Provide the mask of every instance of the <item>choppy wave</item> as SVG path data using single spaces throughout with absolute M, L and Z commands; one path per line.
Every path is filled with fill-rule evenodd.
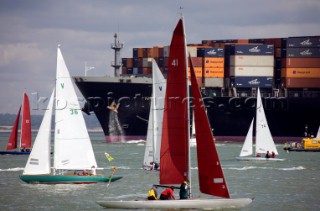
M 21 167 L 17 167 L 15 168 L 1 169 L 0 170 L 0 171 L 7 172 L 11 172 L 22 171 L 25 169 Z
M 290 171 L 295 170 L 302 170 L 306 169 L 306 168 L 302 166 L 297 166 L 299 167 L 295 167 L 283 168 L 278 168 L 278 170 Z
M 244 170 L 261 169 L 265 169 L 270 170 L 268 169 L 278 170 L 287 171 L 302 170 L 306 169 L 305 167 L 301 166 L 294 167 L 280 168 L 268 167 L 252 166 L 245 166 L 243 167 L 231 167 L 225 168 L 223 169 L 235 170 L 244 171 Z

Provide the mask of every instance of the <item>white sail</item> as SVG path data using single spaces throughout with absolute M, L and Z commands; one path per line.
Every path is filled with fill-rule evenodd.
M 166 89 L 166 81 L 161 72 L 155 60 L 152 60 L 153 86 L 153 91 L 151 100 L 151 104 L 148 123 L 148 130 L 146 144 L 145 154 L 143 163 L 145 167 L 150 165 L 150 162 L 160 163 L 160 151 L 162 132 L 162 124 L 164 105 L 164 100 Z
M 41 124 L 34 143 L 33 148 L 30 154 L 26 165 L 23 172 L 24 175 L 33 175 L 46 174 L 50 174 L 50 170 L 51 136 L 51 123 L 53 111 L 54 89 L 53 91 L 48 104 Z
M 240 153 L 240 157 L 252 155 L 253 153 L 253 127 L 254 117 L 251 122 L 250 127 L 247 134 L 242 148 Z
M 57 57 L 56 89 L 56 101 L 55 124 L 55 134 L 54 157 L 54 169 L 90 169 L 93 165 L 97 167 L 96 161 L 89 136 L 81 110 L 71 77 L 67 68 L 59 47 L 58 46 Z
M 318 139 L 320 139 L 320 127 L 319 125 L 318 131 L 316 137 Z
M 277 155 L 279 154 L 278 153 L 275 145 L 268 125 L 263 106 L 260 91 L 258 87 L 257 97 L 256 114 L 256 153 L 267 153 L 268 150 L 271 154 L 273 152 Z

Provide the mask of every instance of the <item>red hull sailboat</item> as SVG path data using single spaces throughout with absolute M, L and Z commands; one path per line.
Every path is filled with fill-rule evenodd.
M 21 106 L 17 114 L 14 125 L 12 129 L 11 133 L 6 149 L 6 151 L 0 151 L 0 154 L 2 154 L 25 155 L 30 154 L 31 146 L 32 142 L 31 129 L 30 105 L 28 95 L 24 92 L 23 96 L 22 113 L 20 137 L 20 141 L 18 146 L 18 132 L 21 109 Z M 18 149 L 17 151 L 12 151 L 15 150 Z

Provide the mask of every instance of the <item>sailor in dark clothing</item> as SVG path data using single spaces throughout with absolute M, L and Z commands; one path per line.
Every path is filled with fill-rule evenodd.
M 271 156 L 268 150 L 265 157 L 268 158 L 272 157 Z
M 188 199 L 189 184 L 188 180 L 186 180 L 181 184 L 180 188 L 180 192 L 179 193 L 180 199 Z

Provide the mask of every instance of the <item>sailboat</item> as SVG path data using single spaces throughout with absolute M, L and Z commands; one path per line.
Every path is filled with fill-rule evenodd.
M 180 184 L 187 178 L 191 187 L 190 155 L 189 151 L 190 145 L 189 116 L 189 97 L 187 79 L 186 43 L 184 32 L 183 20 L 181 17 L 174 31 L 170 47 L 169 64 L 169 68 L 167 78 L 167 85 L 164 110 L 160 161 L 161 165 L 160 172 L 160 185 L 166 185 Z M 207 199 L 203 198 L 199 199 L 172 200 L 118 201 L 98 201 L 97 203 L 101 206 L 108 208 L 137 209 L 235 209 L 245 207 L 253 201 L 249 198 L 231 199 L 227 188 L 211 131 L 195 76 L 193 65 L 191 65 L 192 87 L 192 92 L 195 104 L 195 118 L 199 176 L 200 191 L 204 193 L 220 197 L 219 199 Z
M 160 151 L 162 132 L 162 123 L 164 108 L 164 101 L 166 89 L 166 80 L 162 74 L 155 60 L 152 60 L 152 65 L 153 85 L 152 90 L 153 90 L 150 109 L 148 124 L 148 129 L 146 142 L 145 153 L 143 163 L 143 169 L 148 170 L 159 170 L 160 158 Z
M 260 89 L 258 88 L 257 96 L 256 115 L 256 123 L 255 127 L 256 131 L 256 136 L 255 157 L 253 157 L 253 129 L 254 117 L 252 120 L 247 134 L 242 148 L 239 157 L 237 157 L 237 160 L 244 160 L 249 161 L 247 160 L 268 161 L 283 161 L 286 159 L 260 157 L 256 155 L 259 155 L 269 153 L 273 153 L 278 156 L 278 152 L 274 142 L 268 125 L 261 98 Z
M 32 139 L 31 130 L 31 124 L 30 107 L 28 95 L 25 91 L 23 95 L 22 114 L 21 127 L 20 140 L 19 147 L 18 144 L 18 129 L 20 117 L 21 109 L 21 107 L 20 107 L 15 120 L 9 139 L 6 149 L 6 151 L 0 151 L 0 154 L 5 155 L 3 154 L 20 155 L 26 155 L 30 154 L 31 148 Z M 10 150 L 18 149 L 18 151 L 10 151 Z
M 118 180 L 122 177 L 105 176 L 100 174 L 88 175 L 78 175 L 76 171 L 80 171 L 98 168 L 87 129 L 81 111 L 77 96 L 68 70 L 65 63 L 59 47 L 57 53 L 57 64 L 56 83 L 55 88 L 51 96 L 36 138 L 33 149 L 28 159 L 22 175 L 20 175 L 20 179 L 27 183 L 42 183 L 47 184 L 70 183 L 76 184 L 89 183 L 106 182 Z M 50 157 L 51 149 L 51 122 L 53 114 L 54 104 L 55 106 L 54 141 L 54 158 L 53 167 L 51 167 Z

